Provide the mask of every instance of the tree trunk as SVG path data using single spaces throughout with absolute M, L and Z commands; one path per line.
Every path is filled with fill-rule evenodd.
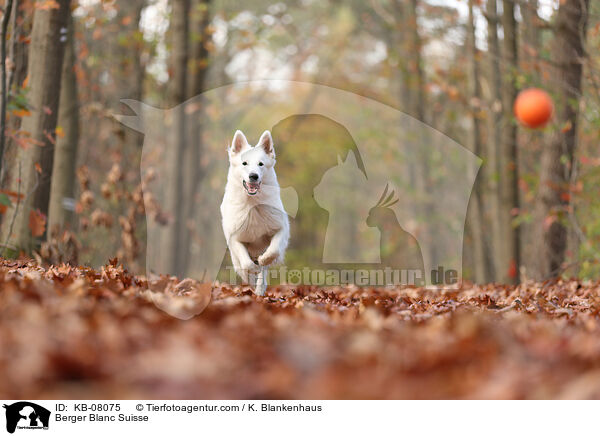
M 27 72 L 27 50 L 28 46 L 26 41 L 26 37 L 31 31 L 31 25 L 32 23 L 30 11 L 25 9 L 31 8 L 33 6 L 18 0 L 14 0 L 14 4 L 12 9 L 11 26 L 11 35 L 9 51 L 9 56 L 12 61 L 14 66 L 12 70 L 8 72 L 8 79 L 9 91 L 13 91 L 11 86 L 16 82 L 17 86 L 21 86 Z
M 28 49 L 27 36 L 31 34 L 32 20 L 31 5 L 25 4 L 21 1 L 15 1 L 13 8 L 12 27 L 10 44 L 9 49 L 9 56 L 13 63 L 14 67 L 8 74 L 9 87 L 10 93 L 9 98 L 15 95 L 23 93 L 24 83 L 27 75 L 28 61 Z M 11 137 L 7 138 L 0 176 L 0 184 L 4 190 L 9 188 L 9 181 L 13 172 L 14 174 L 17 150 L 18 146 Z M 22 119 L 18 116 L 10 116 L 7 121 L 7 135 L 13 134 L 20 128 Z M 10 214 L 2 214 L 2 221 L 6 218 L 11 219 Z
M 523 38 L 522 51 L 525 62 L 526 60 L 525 71 L 531 73 L 536 69 L 540 43 L 539 38 L 538 26 L 539 17 L 537 12 L 538 8 L 538 0 L 523 0 L 520 8 L 523 19 Z
M 211 39 L 211 35 L 208 31 L 211 20 L 211 15 L 210 10 L 211 0 L 196 0 L 195 9 L 191 15 L 192 19 L 192 27 L 191 31 L 192 39 L 192 61 L 190 75 L 188 98 L 196 97 L 204 91 L 209 56 L 208 43 Z
M 6 110 L 8 101 L 7 92 L 7 85 L 8 81 L 7 74 L 7 63 L 6 40 L 13 7 L 13 0 L 6 0 L 4 6 L 4 15 L 2 19 L 2 27 L 0 37 L 0 58 L 2 74 L 1 75 L 1 86 L 0 117 L 0 170 L 2 166 L 6 140 Z
M 173 112 L 173 145 L 172 150 L 169 154 L 169 170 L 168 191 L 165 203 L 168 212 L 172 215 L 173 219 L 169 224 L 166 231 L 165 252 L 166 272 L 172 274 L 179 275 L 183 272 L 181 259 L 186 258 L 179 245 L 179 235 L 185 225 L 185 214 L 183 200 L 183 195 L 185 172 L 183 168 L 186 138 L 186 115 L 182 104 L 187 96 L 187 73 L 189 37 L 189 25 L 188 21 L 190 8 L 190 0 L 172 0 L 171 30 L 172 44 L 171 50 L 172 56 L 172 70 L 171 105 L 175 108 Z
M 500 188 L 498 183 L 500 172 L 499 164 L 500 160 L 501 128 L 502 121 L 501 104 L 501 95 L 502 83 L 500 71 L 500 50 L 498 34 L 498 17 L 496 0 L 487 0 L 486 9 L 488 54 L 489 64 L 488 63 L 490 81 L 489 114 L 487 128 L 488 132 L 486 152 L 488 163 L 484 168 L 487 184 L 488 199 L 491 227 L 492 263 L 493 271 L 491 275 L 493 280 L 500 280 L 500 272 L 502 268 L 502 248 L 503 244 L 502 227 Z
M 43 223 L 48 210 L 51 177 L 52 177 L 55 131 L 58 113 L 62 65 L 66 38 L 65 31 L 70 13 L 70 0 L 57 0 L 58 8 L 43 9 L 39 8 L 35 9 L 29 57 L 36 62 L 29 62 L 28 72 L 29 82 L 29 102 L 32 114 L 23 119 L 21 128 L 30 134 L 30 145 L 25 149 L 19 148 L 16 158 L 16 165 L 19 169 L 13 175 L 10 185 L 13 191 L 19 192 L 25 197 L 6 212 L 7 217 L 16 213 L 12 235 L 10 231 L 12 219 L 5 219 L 3 223 L 4 241 L 8 236 L 8 243 L 18 249 L 30 252 L 35 243 L 34 232 L 38 237 L 43 235 Z M 35 227 L 33 234 L 30 227 Z
M 426 122 L 425 117 L 425 75 L 422 62 L 422 43 L 418 26 L 418 15 L 417 10 L 418 4 L 418 0 L 409 0 L 406 13 L 409 29 L 409 49 L 405 51 L 409 57 L 408 73 L 406 76 L 408 83 L 409 92 L 411 96 L 411 103 L 410 107 L 411 115 L 423 122 Z
M 57 136 L 54 158 L 50 196 L 50 202 L 48 214 L 48 238 L 58 234 L 72 224 L 73 214 L 72 204 L 67 204 L 68 199 L 74 201 L 76 162 L 77 151 L 79 136 L 79 103 L 77 91 L 77 80 L 75 72 L 75 54 L 73 21 L 70 17 L 67 44 L 64 55 L 60 94 L 60 102 L 58 116 L 58 125 L 62 130 L 62 134 Z
M 481 99 L 479 69 L 477 57 L 477 50 L 475 40 L 475 25 L 473 11 L 473 0 L 469 0 L 468 4 L 469 12 L 467 27 L 467 45 L 469 65 L 469 80 L 470 94 L 472 125 L 469 141 L 471 151 L 478 156 L 482 156 L 480 119 L 481 105 Z M 476 182 L 470 199 L 469 210 L 469 221 L 473 242 L 473 254 L 474 278 L 477 283 L 485 283 L 487 280 L 486 254 L 484 241 L 483 218 L 483 208 L 480 184 Z
M 512 223 L 519 209 L 517 137 L 517 127 L 513 118 L 512 110 L 517 91 L 515 80 L 515 76 L 518 66 L 517 26 L 515 17 L 514 2 L 510 0 L 504 0 L 502 22 L 504 34 L 503 48 L 504 70 L 504 80 L 502 86 L 502 102 L 503 110 L 502 137 L 500 159 L 500 186 L 501 200 L 500 207 L 503 244 L 498 272 L 500 281 L 507 283 L 518 283 L 520 263 L 520 249 L 519 226 Z
M 117 5 L 117 21 L 120 30 L 115 36 L 116 40 L 115 49 L 116 65 L 117 69 L 114 74 L 117 92 L 117 105 L 119 99 L 132 99 L 138 101 L 142 100 L 145 71 L 142 61 L 142 47 L 144 43 L 143 36 L 139 26 L 141 16 L 146 0 L 118 0 Z M 134 149 L 143 147 L 143 134 L 132 129 L 122 126 L 125 132 L 124 139 L 125 144 L 134 146 Z
M 408 80 L 407 54 L 408 44 L 404 41 L 408 41 L 405 15 L 403 10 L 404 6 L 401 1 L 397 0 L 392 3 L 393 20 L 390 21 L 391 25 L 387 25 L 385 35 L 387 42 L 390 46 L 392 51 L 391 55 L 397 63 L 395 70 L 397 77 L 398 100 L 401 109 L 405 111 L 409 110 L 411 98 Z M 382 26 L 387 24 L 384 20 Z
M 527 77 L 527 86 L 541 86 L 544 82 L 541 72 L 541 66 L 546 74 L 550 68 L 540 55 L 542 46 L 541 41 L 540 27 L 542 20 L 538 14 L 539 0 L 524 0 L 519 4 L 522 16 L 522 41 L 520 45 L 520 64 L 523 77 Z M 521 145 L 520 150 L 519 168 L 520 174 L 539 174 L 540 152 L 545 146 L 545 142 L 549 140 L 543 129 L 521 129 L 519 141 Z M 521 223 L 522 247 L 522 266 L 529 276 L 531 268 L 535 268 L 538 256 L 536 236 L 537 218 L 530 221 L 526 221 Z M 535 214 L 535 201 L 522 202 L 522 208 L 524 215 Z
M 117 15 L 114 20 L 117 30 L 110 45 L 111 65 L 111 75 L 115 82 L 115 89 L 113 94 L 105 101 L 117 111 L 121 112 L 120 99 L 131 99 L 137 101 L 142 101 L 143 97 L 145 77 L 145 49 L 146 43 L 140 25 L 141 14 L 148 0 L 116 0 Z M 149 240 L 137 240 L 140 244 L 130 242 L 129 234 L 132 228 L 146 228 L 145 216 L 137 222 L 136 214 L 132 210 L 135 205 L 122 203 L 116 207 L 114 213 L 122 217 L 119 221 L 120 225 L 113 228 L 113 237 L 128 241 L 121 260 L 126 262 L 127 267 L 136 271 L 138 267 L 138 260 L 145 262 Z M 122 151 L 122 157 L 124 161 L 139 163 L 143 152 L 144 135 L 140 132 L 115 121 L 118 132 L 118 146 Z M 136 176 L 135 183 L 140 183 L 140 172 Z
M 185 172 L 184 189 L 186 201 L 185 210 L 186 224 L 180 228 L 180 246 L 184 256 L 181 267 L 187 276 L 190 262 L 192 238 L 189 237 L 189 230 L 186 225 L 193 220 L 196 215 L 198 185 L 202 182 L 203 173 L 200 156 L 203 148 L 202 139 L 202 123 L 205 117 L 204 107 L 199 106 L 188 119 L 190 136 L 185 149 Z M 191 16 L 192 58 L 189 81 L 188 98 L 196 98 L 196 102 L 203 102 L 199 97 L 204 91 L 209 58 L 208 43 L 212 37 L 208 32 L 211 19 L 210 8 L 211 0 L 196 0 Z
M 539 231 L 537 256 L 538 264 L 534 271 L 534 278 L 543 279 L 559 274 L 564 260 L 567 240 L 566 216 L 569 212 L 571 177 L 577 143 L 577 133 L 579 104 L 584 56 L 584 48 L 589 6 L 589 0 L 566 0 L 560 3 L 556 24 L 556 31 L 553 49 L 553 56 L 557 70 L 555 76 L 560 84 L 557 90 L 557 108 L 556 113 L 557 129 L 548 145 L 543 149 L 541 161 L 540 182 L 536 208 L 536 216 L 540 221 L 537 227 Z
M 406 21 L 406 38 L 407 44 L 404 50 L 404 54 L 407 59 L 407 70 L 404 75 L 406 82 L 406 92 L 409 98 L 408 110 L 410 115 L 424 123 L 427 123 L 426 111 L 425 74 L 422 56 L 422 40 L 419 32 L 418 19 L 418 8 L 419 0 L 412 0 L 402 3 L 405 7 L 402 11 Z M 423 224 L 424 233 L 422 249 L 426 269 L 425 276 L 429 276 L 430 272 L 427 268 L 435 269 L 438 265 L 427 265 L 427 258 L 431 263 L 436 257 L 436 245 L 435 241 L 437 236 L 429 225 L 434 214 L 433 200 L 429 194 L 430 184 L 430 158 L 425 147 L 420 147 L 414 150 L 416 166 L 414 180 L 417 196 L 421 201 L 418 211 Z

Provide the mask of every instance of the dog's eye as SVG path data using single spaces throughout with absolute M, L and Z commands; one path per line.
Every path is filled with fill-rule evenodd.
M 245 162 L 241 163 L 245 166 L 247 165 L 247 162 Z
M 259 166 L 263 166 L 263 163 L 261 162 L 259 162 Z

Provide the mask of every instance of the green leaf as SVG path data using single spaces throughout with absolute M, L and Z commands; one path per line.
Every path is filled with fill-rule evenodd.
M 7 194 L 3 193 L 0 193 L 0 205 L 9 206 L 13 205 L 10 199 Z

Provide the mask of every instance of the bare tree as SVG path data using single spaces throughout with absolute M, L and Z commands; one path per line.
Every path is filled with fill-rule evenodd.
M 75 57 L 73 19 L 70 18 L 67 44 L 64 56 L 60 92 L 60 102 L 58 116 L 58 127 L 63 131 L 57 136 L 54 157 L 48 216 L 48 229 L 47 236 L 51 237 L 55 231 L 59 231 L 70 225 L 73 217 L 73 211 L 65 201 L 74 197 L 75 184 L 76 160 L 79 136 L 79 102 L 77 88 L 77 78 L 75 72 Z
M 118 31 L 116 35 L 116 44 L 113 43 L 113 54 L 117 69 L 114 74 L 117 100 L 127 98 L 138 101 L 142 101 L 145 73 L 145 66 L 142 60 L 143 56 L 142 49 L 144 42 L 139 25 L 142 11 L 147 0 L 117 0 L 117 19 Z M 132 145 L 136 148 L 141 148 L 143 141 L 143 135 L 135 130 L 122 126 L 124 130 L 124 140 L 127 145 Z
M 518 68 L 518 45 L 517 41 L 518 33 L 514 4 L 514 0 L 503 0 L 502 22 L 504 38 L 503 43 L 504 79 L 502 83 L 502 104 L 503 108 L 502 135 L 500 158 L 500 187 L 501 201 L 500 206 L 502 237 L 503 242 L 497 255 L 501 256 L 499 264 L 498 279 L 505 283 L 518 281 L 520 264 L 520 242 L 519 227 L 514 224 L 515 213 L 519 210 L 518 169 L 517 129 L 512 112 L 513 103 L 516 97 L 517 91 L 515 80 L 515 74 Z
M 540 46 L 539 30 L 538 28 L 540 20 L 538 14 L 538 10 L 539 4 L 538 0 L 523 0 L 520 4 L 520 8 L 524 23 L 523 30 L 522 52 L 524 59 L 528 62 L 527 69 L 529 70 L 536 67 L 537 59 Z
M 179 236 L 180 240 L 179 244 L 180 248 L 186 255 L 182 260 L 181 271 L 186 272 L 189 267 L 189 256 L 191 240 L 188 235 L 187 223 L 194 219 L 197 205 L 196 200 L 198 187 L 202 180 L 203 176 L 201 157 L 203 147 L 202 138 L 202 123 L 205 116 L 204 108 L 199 105 L 193 113 L 188 116 L 189 138 L 184 149 L 185 159 L 185 167 L 184 192 L 187 199 L 184 212 L 187 225 L 181 226 Z M 212 37 L 210 33 L 211 12 L 210 8 L 211 0 L 195 0 L 193 10 L 190 15 L 191 25 L 190 33 L 191 39 L 191 57 L 190 61 L 188 98 L 197 98 L 204 91 L 209 62 L 209 47 Z
M 171 32 L 172 44 L 171 51 L 172 55 L 171 64 L 173 75 L 170 96 L 171 104 L 176 107 L 174 111 L 173 130 L 174 135 L 173 152 L 170 157 L 169 168 L 168 192 L 165 203 L 168 211 L 172 214 L 173 220 L 169 225 L 166 234 L 165 246 L 167 263 L 165 271 L 174 274 L 181 274 L 184 255 L 179 244 L 179 234 L 185 226 L 185 213 L 183 199 L 184 182 L 185 178 L 184 164 L 186 135 L 186 115 L 182 104 L 187 96 L 189 29 L 189 22 L 190 0 L 172 0 Z
M 488 100 L 489 113 L 487 127 L 486 155 L 488 163 L 484 168 L 487 185 L 487 205 L 489 209 L 491 228 L 491 236 L 493 277 L 494 281 L 499 279 L 499 272 L 503 269 L 501 252 L 503 244 L 501 221 L 501 206 L 500 189 L 498 181 L 500 172 L 499 164 L 500 160 L 501 126 L 502 119 L 501 106 L 501 96 L 502 82 L 500 70 L 500 48 L 498 34 L 498 26 L 499 20 L 496 0 L 487 0 L 485 16 L 487 21 L 487 30 L 489 89 L 490 94 Z
M 404 12 L 407 27 L 406 36 L 406 44 L 403 52 L 407 59 L 407 67 L 404 77 L 406 84 L 406 94 L 409 99 L 408 110 L 411 116 L 425 123 L 428 121 L 426 110 L 427 98 L 425 90 L 425 83 L 426 77 L 422 57 L 423 45 L 418 22 L 418 12 L 419 0 L 410 0 L 404 3 Z M 415 187 L 418 197 L 422 202 L 420 213 L 428 225 L 427 220 L 433 216 L 433 199 L 429 196 L 430 180 L 430 157 L 424 148 L 417 148 L 415 152 L 416 158 L 416 173 L 414 179 Z M 435 259 L 436 246 L 434 230 L 430 228 L 425 232 L 427 241 L 422 247 L 424 258 Z M 431 272 L 425 271 L 426 277 Z
M 467 27 L 467 45 L 469 64 L 469 93 L 471 108 L 472 127 L 469 140 L 471 151 L 479 156 L 482 155 L 480 118 L 481 106 L 480 75 L 477 57 L 477 49 L 475 39 L 474 0 L 469 0 L 468 5 L 469 13 Z M 474 277 L 476 282 L 483 283 L 487 280 L 488 273 L 487 272 L 483 224 L 483 209 L 480 183 L 476 183 L 471 196 L 469 208 L 469 221 L 473 242 L 473 251 Z
M 572 182 L 574 159 L 577 146 L 577 132 L 583 65 L 585 54 L 584 49 L 588 17 L 589 0 L 566 0 L 560 3 L 556 23 L 556 30 L 553 48 L 553 57 L 556 67 L 556 76 L 559 82 L 556 117 L 558 128 L 549 144 L 543 148 L 541 163 L 539 192 L 536 203 L 536 216 L 539 220 L 537 243 L 538 261 L 533 274 L 537 279 L 543 279 L 560 273 L 565 254 L 567 239 L 567 230 L 565 222 L 570 206 L 570 187 Z
M 418 20 L 418 0 L 408 0 L 405 13 L 408 21 L 408 49 L 406 52 L 409 56 L 408 74 L 405 76 L 408 81 L 409 92 L 411 102 L 410 107 L 411 115 L 425 123 L 425 73 L 423 68 L 422 53 L 422 41 L 419 33 Z

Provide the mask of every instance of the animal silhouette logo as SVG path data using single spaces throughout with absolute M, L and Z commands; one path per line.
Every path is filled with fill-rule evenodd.
M 181 108 L 161 109 L 133 100 L 123 100 L 133 113 L 117 116 L 123 124 L 145 134 L 139 167 L 146 215 L 146 274 L 184 274 L 208 284 L 214 282 L 222 269 L 227 247 L 217 215 L 226 179 L 227 158 L 223 152 L 233 132 L 240 128 L 255 136 L 270 126 L 278 148 L 277 165 L 283 205 L 291 220 L 291 239 L 285 265 L 290 268 L 323 268 L 329 259 L 334 264 L 336 251 L 341 261 L 336 268 L 358 268 L 359 263 L 409 265 L 416 259 L 418 269 L 423 262 L 428 285 L 432 273 L 440 266 L 461 276 L 464 226 L 469 199 L 481 159 L 442 133 L 389 106 L 357 94 L 313 83 L 279 80 L 254 80 L 211 89 L 181 104 L 188 120 L 201 119 L 201 134 L 186 135 L 183 159 L 200 174 L 184 181 L 185 209 L 178 220 L 171 204 L 178 179 L 173 176 L 176 159 L 173 123 Z M 332 191 L 336 203 L 351 202 L 326 208 L 316 187 L 344 168 L 355 177 L 349 190 Z M 394 187 L 400 201 L 392 204 L 395 199 L 376 204 L 387 183 Z M 409 254 L 393 252 L 402 240 L 407 241 Z M 345 236 L 324 242 L 324 233 L 337 232 Z M 165 240 L 175 245 L 176 250 L 166 250 Z M 348 234 L 342 229 L 350 222 L 354 223 Z M 347 166 L 335 165 L 339 156 Z M 352 215 L 346 223 L 343 209 Z M 173 253 L 177 253 L 182 262 L 174 262 Z M 201 117 L 196 108 L 203 108 Z
M 6 429 L 10 434 L 14 433 L 16 429 L 48 429 L 51 412 L 45 408 L 35 403 L 25 401 L 21 401 L 8 405 L 4 405 L 6 418 Z
M 378 201 L 370 210 L 366 223 L 370 227 L 375 227 L 379 229 L 380 233 L 380 246 L 381 262 L 382 266 L 403 270 L 418 271 L 418 278 L 423 279 L 425 274 L 422 254 L 420 246 L 417 240 L 413 235 L 402 228 L 392 207 L 399 203 L 399 198 L 395 198 L 395 191 L 389 192 L 389 184 L 386 184 L 385 188 Z
M 371 190 L 366 176 L 359 168 L 354 154 L 349 153 L 343 162 L 338 156 L 338 164 L 327 171 L 324 175 L 320 183 L 314 190 L 314 197 L 318 204 L 329 212 L 328 226 L 324 236 L 324 247 L 322 259 L 323 263 L 354 264 L 379 263 L 380 257 L 377 245 L 377 234 L 365 224 L 368 212 L 368 198 L 372 197 Z
M 329 225 L 336 220 L 330 215 L 337 210 L 342 217 L 341 209 L 329 204 L 340 196 L 342 185 L 337 193 L 333 183 L 341 184 L 344 180 L 334 180 L 336 175 L 347 180 L 351 175 L 356 178 L 355 183 L 366 180 L 366 170 L 356 143 L 346 127 L 330 118 L 320 114 L 297 114 L 285 118 L 275 124 L 272 131 L 274 140 L 278 148 L 277 167 L 280 186 L 295 190 L 298 198 L 297 213 L 291 221 L 290 244 L 292 251 L 287 258 L 288 262 L 293 259 L 296 248 L 301 247 L 301 264 L 315 268 L 320 266 L 329 255 L 323 252 L 328 245 L 323 237 Z M 340 168 L 341 156 L 351 159 L 348 166 L 351 171 L 345 171 Z M 297 178 L 296 174 L 305 172 L 307 177 Z M 317 196 L 319 188 L 322 197 Z M 330 184 L 324 179 L 332 179 Z
M 397 271 L 405 271 L 401 282 L 407 284 L 422 284 L 425 274 L 423 258 L 420 246 L 416 238 L 400 224 L 393 206 L 400 207 L 400 200 L 391 189 L 388 181 L 374 206 L 369 200 L 376 198 L 374 194 L 378 188 L 376 183 L 370 182 L 365 174 L 359 170 L 355 157 L 349 152 L 344 161 L 338 157 L 338 164 L 325 172 L 320 183 L 314 190 L 314 197 L 317 203 L 329 213 L 329 220 L 324 240 L 323 262 L 331 264 L 376 264 L 378 268 L 387 267 Z

